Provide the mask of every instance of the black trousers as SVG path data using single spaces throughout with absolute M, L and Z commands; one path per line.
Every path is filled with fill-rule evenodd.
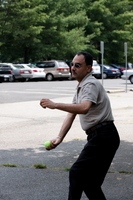
M 118 148 L 120 143 L 120 139 L 116 128 L 113 122 L 111 123 L 113 124 L 108 124 L 97 129 L 93 132 L 88 135 L 87 139 L 87 143 L 84 147 L 76 162 L 73 165 L 70 170 L 69 177 L 70 186 L 69 187 L 69 193 L 68 200 L 80 200 L 82 195 L 83 190 L 89 200 L 106 200 L 106 199 L 102 191 L 101 186 L 103 182 L 111 163 Z

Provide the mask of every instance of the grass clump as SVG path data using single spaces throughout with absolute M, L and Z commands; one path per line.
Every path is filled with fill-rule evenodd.
M 5 167 L 18 167 L 14 164 L 7 163 L 2 165 Z
M 65 171 L 70 171 L 70 168 L 65 168 Z
M 133 172 L 123 171 L 119 171 L 119 173 L 124 174 L 133 174 Z
M 48 167 L 44 164 L 40 164 L 42 163 L 38 164 L 34 164 L 33 167 L 37 169 L 46 169 Z

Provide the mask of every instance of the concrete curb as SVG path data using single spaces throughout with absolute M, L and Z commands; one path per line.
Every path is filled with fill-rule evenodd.
M 108 90 L 105 92 L 110 93 L 114 93 L 125 92 L 125 90 Z

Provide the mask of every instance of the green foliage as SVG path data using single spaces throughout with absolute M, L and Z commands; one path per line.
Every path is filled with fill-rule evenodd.
M 30 0 L 32 1 L 24 0 L 18 1 L 20 0 L 11 1 L 13 0 L 8 0 L 5 5 L 1 4 L 0 10 L 1 10 L 0 16 L 1 22 L 2 20 L 0 35 L 2 39 L 2 43 L 0 47 L 2 60 L 5 61 L 16 61 L 21 59 L 25 62 L 33 61 L 41 59 L 45 59 L 54 58 L 58 59 L 62 58 L 66 58 L 67 55 L 71 55 L 77 51 L 79 47 L 84 49 L 85 45 L 84 28 L 83 29 L 84 24 L 87 19 L 83 10 L 82 12 L 82 6 L 80 6 L 80 1 L 75 4 L 73 1 L 61 1 L 55 2 L 51 0 Z M 68 47 L 72 45 L 72 38 L 74 38 L 78 39 L 75 47 L 71 48 L 68 54 Z M 68 7 L 75 12 L 70 13 Z M 75 15 L 78 11 L 80 15 Z M 64 51 L 64 47 L 65 48 L 67 52 Z M 71 34 L 76 36 L 71 36 L 70 32 Z M 80 37 L 79 39 L 76 37 Z
M 5 58 L 8 60 L 20 58 L 22 58 L 26 52 L 27 54 L 27 60 L 28 58 L 28 54 L 31 50 L 33 46 L 40 42 L 37 38 L 37 37 L 40 33 L 44 27 L 40 24 L 40 20 L 44 21 L 46 19 L 47 15 L 42 12 L 42 5 L 40 5 L 40 1 L 33 0 L 29 1 L 25 0 L 20 1 L 16 0 L 15 1 L 9 0 L 8 1 L 5 6 L 1 6 L 1 10 L 0 17 L 2 22 L 1 25 L 1 31 L 0 33 L 2 41 L 1 50 L 3 54 L 6 54 Z
M 124 42 L 128 42 L 129 52 L 131 53 L 130 49 L 132 45 L 131 46 L 132 39 L 133 39 L 131 35 L 133 16 L 133 12 L 130 11 L 130 7 L 128 1 L 126 0 L 100 0 L 98 1 L 86 1 L 85 7 L 87 7 L 87 15 L 90 20 L 89 21 L 87 26 L 86 27 L 86 34 L 89 35 L 93 33 L 93 37 L 90 42 L 94 47 L 92 50 L 92 52 L 100 62 L 100 41 L 104 41 L 104 56 L 106 60 L 108 63 L 113 62 L 118 62 L 123 61 L 124 57 Z M 131 27 L 129 30 L 129 26 Z M 96 49 L 97 51 L 94 50 Z M 98 53 L 99 50 L 99 55 Z
M 133 47 L 133 3 L 128 0 L 75 0 L 77 1 L 69 0 L 60 0 L 56 1 L 50 0 L 5 0 L 7 1 L 0 0 L 0 39 L 1 37 L 0 46 L 0 60 L 8 62 L 21 61 L 26 62 L 33 62 L 46 59 L 59 59 L 70 60 L 77 51 L 83 50 L 87 50 L 100 62 L 101 55 L 100 52 L 100 41 L 104 41 L 104 57 L 106 62 L 122 62 L 124 59 L 124 42 L 127 42 L 128 46 L 128 60 L 133 63 L 133 57 L 132 53 Z
M 85 47 L 85 43 L 86 39 L 84 36 L 84 27 L 87 20 L 87 18 L 84 11 L 82 11 L 82 6 L 80 6 L 80 2 L 77 1 L 76 6 L 73 0 L 69 1 L 64 1 L 60 0 L 60 1 L 54 3 L 50 6 L 50 9 L 47 9 L 47 13 L 49 17 L 47 19 L 44 25 L 46 29 L 43 29 L 43 31 L 40 36 L 41 37 L 43 42 L 41 46 L 42 50 L 39 58 L 46 59 L 67 59 L 73 56 L 75 53 L 79 48 L 84 49 Z M 76 15 L 78 11 L 79 15 Z M 76 39 L 76 42 L 73 41 Z M 52 7 L 53 4 L 53 8 Z

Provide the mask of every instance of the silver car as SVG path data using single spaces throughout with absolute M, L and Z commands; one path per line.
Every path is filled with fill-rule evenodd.
M 123 70 L 123 75 L 120 77 L 124 80 L 130 80 L 130 83 L 133 84 L 133 69 L 129 69 L 127 70 Z
M 33 76 L 31 69 L 24 69 L 24 67 L 15 65 L 16 64 L 8 63 L 0 63 L 0 66 L 3 68 L 8 69 L 12 71 L 12 78 L 9 79 L 9 81 L 12 81 L 10 82 L 18 80 L 21 81 L 26 81 L 32 78 Z
M 41 79 L 45 80 L 46 74 L 44 69 L 42 68 L 43 69 L 36 67 L 38 66 L 36 66 L 32 64 L 18 64 L 14 66 L 20 66 L 25 69 L 30 69 L 32 72 L 33 77 L 30 79 L 36 80 L 37 79 Z
M 37 62 L 36 65 L 37 67 L 42 68 L 45 70 L 46 75 L 46 79 L 47 81 L 51 81 L 55 79 L 69 79 L 71 76 L 70 69 L 66 62 L 57 60 L 49 60 L 51 61 L 47 61 Z

